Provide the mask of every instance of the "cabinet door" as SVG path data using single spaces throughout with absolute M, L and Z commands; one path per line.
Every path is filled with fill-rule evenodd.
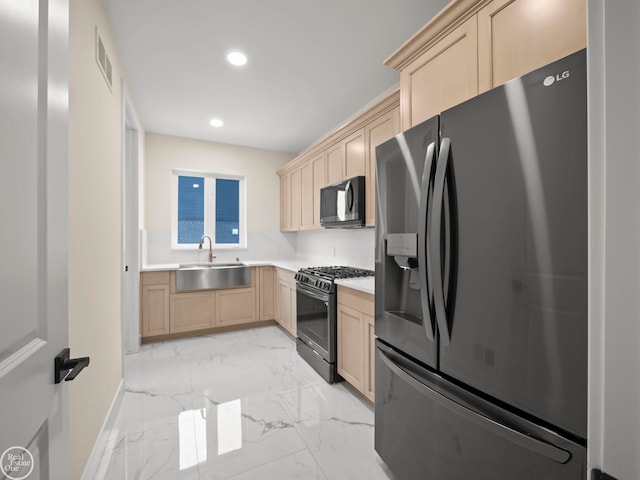
M 275 318 L 275 269 L 272 267 L 259 267 L 259 296 L 260 300 L 259 313 L 259 319 L 263 321 L 266 320 L 271 320 Z
M 342 377 L 357 389 L 362 392 L 364 391 L 364 377 L 365 373 L 364 368 L 365 359 L 364 342 L 364 314 L 345 305 L 338 303 L 338 336 L 337 340 L 338 346 L 338 356 L 337 360 L 338 372 Z
M 141 302 L 142 318 L 141 333 L 143 337 L 168 334 L 170 333 L 169 320 L 169 285 L 146 285 L 142 287 L 142 297 Z
M 324 152 L 312 160 L 311 160 L 313 171 L 313 224 L 314 228 L 321 228 L 320 221 L 320 189 L 326 186 L 326 164 Z
M 397 107 L 375 120 L 365 127 L 366 181 L 365 189 L 366 203 L 366 224 L 369 226 L 375 226 L 375 193 L 376 161 L 375 150 L 376 146 L 384 142 L 400 132 L 400 120 L 399 107 Z
M 300 230 L 312 229 L 314 225 L 314 167 L 312 161 L 308 161 L 300 168 L 301 198 L 301 213 Z
M 289 331 L 294 337 L 297 336 L 297 299 L 296 290 L 295 286 L 290 286 L 290 310 Z
M 291 174 L 291 231 L 298 231 L 300 227 L 301 203 L 301 190 L 300 169 L 295 169 Z
M 478 62 L 480 92 L 488 90 L 586 47 L 586 0 L 544 0 L 493 0 L 478 13 Z
M 234 325 L 256 321 L 256 293 L 255 288 L 243 288 L 239 289 L 220 290 L 216 292 L 216 319 L 215 323 L 217 327 Z
M 278 283 L 278 322 L 281 326 L 287 330 L 291 329 L 290 328 L 291 310 L 291 289 L 287 283 L 280 281 Z
M 477 19 L 474 15 L 410 63 L 401 73 L 401 102 L 402 130 L 407 129 L 451 107 L 477 95 L 478 89 Z
M 374 389 L 375 385 L 375 338 L 374 317 L 369 315 L 364 315 L 365 341 L 365 366 L 364 389 L 364 394 L 371 402 L 375 401 Z
M 291 221 L 292 217 L 291 206 L 291 177 L 289 173 L 281 177 L 280 182 L 280 227 L 281 231 L 287 231 L 291 230 Z
M 170 304 L 170 333 L 179 333 L 215 327 L 215 295 L 212 293 L 187 293 L 171 295 Z
M 339 142 L 326 150 L 327 176 L 327 185 L 331 185 L 342 181 L 344 177 L 344 142 Z
M 365 149 L 364 128 L 362 128 L 352 134 L 344 140 L 344 178 L 351 178 L 355 176 L 363 176 L 366 174 L 365 157 Z

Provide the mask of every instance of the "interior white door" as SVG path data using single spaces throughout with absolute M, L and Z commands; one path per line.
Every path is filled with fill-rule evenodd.
M 140 345 L 140 327 L 139 280 L 140 276 L 139 267 L 139 256 L 138 201 L 138 139 L 139 131 L 136 129 L 127 103 L 125 102 L 126 117 L 125 121 L 124 170 L 123 233 L 123 255 L 124 259 L 123 278 L 123 329 L 125 352 L 129 354 L 138 352 Z
M 0 478 L 53 479 L 70 479 L 70 459 L 68 429 L 67 384 L 54 384 L 54 358 L 68 343 L 67 254 L 68 34 L 68 0 L 0 0 L 0 157 L 2 164 L 0 179 L 0 218 L 3 224 L 0 245 L 0 456 L 4 453 Z

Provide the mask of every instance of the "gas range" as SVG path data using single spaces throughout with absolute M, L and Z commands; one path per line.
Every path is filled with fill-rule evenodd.
M 333 293 L 335 290 L 334 280 L 338 279 L 364 277 L 374 275 L 374 271 L 369 270 L 343 266 L 327 266 L 323 267 L 301 268 L 295 276 L 296 281 L 300 284 L 306 285 L 328 293 Z
M 338 279 L 362 277 L 375 275 L 373 271 L 343 266 L 331 266 L 327 267 L 316 267 L 300 269 L 295 277 L 297 281 L 296 290 L 297 352 L 328 382 L 333 383 L 343 380 L 337 372 L 337 295 L 334 280 Z

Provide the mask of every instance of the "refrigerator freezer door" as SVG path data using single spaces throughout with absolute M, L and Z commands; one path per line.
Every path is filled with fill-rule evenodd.
M 398 480 L 458 480 L 463 479 L 486 480 L 543 479 L 550 480 L 586 480 L 586 448 L 576 444 L 468 394 L 378 342 L 376 353 L 376 375 L 375 448 Z
M 454 173 L 457 208 L 457 225 L 453 225 L 458 241 L 455 303 L 450 314 L 450 343 L 441 345 L 440 368 L 443 373 L 537 418 L 552 428 L 586 439 L 587 397 L 587 168 L 586 55 L 582 51 L 491 91 L 441 114 L 441 137 L 451 139 L 451 165 Z
M 428 206 L 429 186 L 436 155 L 439 130 L 439 122 L 437 117 L 420 124 L 380 145 L 376 149 L 377 172 L 376 177 L 376 207 L 375 300 L 375 331 L 376 335 L 427 365 L 436 366 L 437 350 L 434 319 L 431 314 L 427 276 L 427 261 L 425 257 L 426 227 L 426 210 Z

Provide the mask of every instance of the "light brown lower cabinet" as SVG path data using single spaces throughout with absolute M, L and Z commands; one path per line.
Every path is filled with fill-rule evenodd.
M 276 321 L 294 337 L 297 335 L 297 315 L 296 296 L 295 273 L 285 269 L 277 268 L 277 296 Z
M 215 314 L 216 294 L 209 292 L 204 293 L 184 293 L 171 295 L 170 302 L 170 333 L 179 333 L 210 328 L 215 327 Z
M 141 333 L 142 337 L 149 336 L 169 334 L 169 284 L 166 285 L 143 285 L 141 288 Z
M 374 320 L 374 299 L 373 295 L 345 287 L 339 285 L 338 289 L 337 318 L 338 326 L 337 351 L 338 355 L 337 362 L 338 373 L 350 384 L 372 402 L 374 401 L 374 369 L 375 347 Z
M 170 286 L 170 273 L 167 271 L 156 271 L 152 272 L 142 272 L 140 281 L 141 335 L 146 336 L 167 335 L 170 330 L 170 310 L 169 306 Z
M 263 321 L 275 319 L 276 290 L 275 287 L 275 268 L 271 266 L 258 267 L 258 282 L 259 304 L 259 320 Z
M 242 288 L 240 289 L 229 289 L 216 291 L 216 305 L 215 326 L 219 327 L 252 322 L 257 321 L 256 288 Z
M 142 340 L 147 342 L 170 339 L 174 334 L 178 336 L 197 335 L 199 331 L 210 334 L 213 329 L 256 322 L 273 320 L 275 316 L 275 270 L 273 266 L 253 268 L 252 286 L 248 287 L 186 292 L 175 292 L 175 273 L 170 271 L 152 272 L 142 272 L 141 277 L 141 307 L 140 311 Z M 292 326 L 290 322 L 286 328 L 291 332 Z

